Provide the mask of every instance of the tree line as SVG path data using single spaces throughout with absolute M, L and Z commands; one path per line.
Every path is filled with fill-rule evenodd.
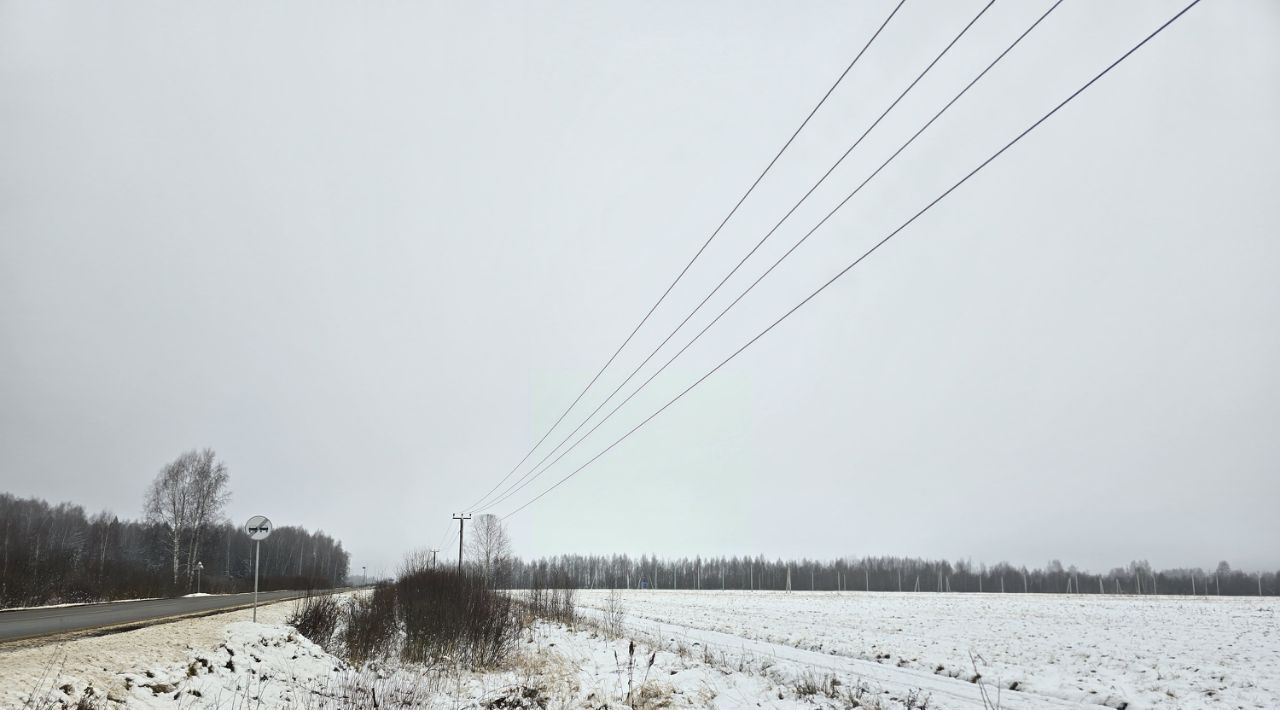
M 187 452 L 163 467 L 144 494 L 144 519 L 124 520 L 106 511 L 88 515 L 82 506 L 71 503 L 51 504 L 43 500 L 0 493 L 0 607 L 173 596 L 195 592 L 226 593 L 252 590 L 254 544 L 240 527 L 227 520 L 222 512 L 230 497 L 228 471 L 211 450 Z M 293 526 L 277 526 L 261 547 L 260 589 L 315 588 L 336 586 L 347 578 L 350 559 L 340 542 L 324 533 Z
M 1054 560 L 1039 569 L 1002 563 L 991 565 L 900 557 L 852 557 L 829 560 L 799 559 L 788 560 L 757 557 L 662 558 L 646 555 L 636 558 L 625 555 L 599 556 L 563 555 L 526 561 L 515 557 L 503 560 L 498 571 L 501 583 L 516 588 L 527 588 L 535 579 L 557 578 L 579 588 L 744 590 L 940 592 L 1221 595 L 1280 595 L 1280 572 L 1244 572 L 1222 561 L 1214 570 L 1188 569 L 1154 570 L 1147 561 L 1135 561 L 1104 573 L 1087 572 Z

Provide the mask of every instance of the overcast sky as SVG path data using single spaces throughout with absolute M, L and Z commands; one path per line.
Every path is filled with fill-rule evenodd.
M 892 8 L 892 2 L 317 2 L 91 3 L 0 0 L 0 490 L 139 516 L 144 488 L 164 463 L 189 448 L 213 446 L 232 472 L 234 522 L 257 513 L 338 536 L 362 566 L 390 572 L 405 549 L 449 543 L 450 515 L 489 490 L 549 427 L 679 271 Z M 1098 570 L 1145 557 L 1158 566 L 1280 567 L 1280 7 L 1276 2 L 1207 0 L 911 227 L 645 428 L 509 522 L 518 553 L 747 554 L 820 557 L 887 553 L 1041 565 L 1053 557 Z M 778 316 L 1182 7 L 1183 2 L 1066 1 L 980 84 L 645 391 L 544 476 L 493 511 L 505 514 L 595 454 Z M 662 339 L 983 5 L 979 1 L 908 0 L 879 40 L 567 423 L 575 425 Z M 701 327 L 1049 6 L 1001 0 L 691 324 Z

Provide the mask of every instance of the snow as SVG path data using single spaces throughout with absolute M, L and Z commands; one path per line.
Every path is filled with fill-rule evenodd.
M 0 615 L 4 612 L 11 611 L 46 609 L 105 604 L 146 601 L 161 599 L 161 597 L 113 600 L 99 602 L 75 602 L 33 606 L 9 607 L 0 608 Z
M 427 669 L 384 663 L 355 670 L 282 623 L 293 605 L 279 604 L 258 611 L 263 624 L 244 621 L 242 613 L 182 621 L 94 639 L 78 639 L 53 649 L 47 647 L 0 654 L 0 707 L 24 706 L 34 695 L 37 706 L 70 708 L 86 697 L 110 707 L 151 709 L 180 707 L 191 710 L 222 708 L 349 708 L 376 690 L 378 699 L 393 706 L 434 708 L 531 706 L 568 707 L 622 706 L 630 694 L 639 706 L 677 708 L 763 706 L 779 708 L 813 708 L 814 703 L 766 673 L 735 671 L 709 662 L 679 643 L 631 644 L 628 638 L 609 638 L 588 624 L 573 628 L 539 621 L 522 635 L 520 648 L 509 666 L 497 670 Z
M 983 709 L 985 691 L 1006 710 L 1060 710 L 1064 708 L 1280 708 L 1280 604 L 1275 599 L 1005 595 L 621 591 L 625 611 L 621 639 L 602 632 L 609 591 L 579 591 L 585 621 L 573 628 L 539 621 L 522 634 L 519 652 L 500 669 L 422 668 L 384 660 L 357 670 L 285 625 L 294 602 L 260 606 L 257 624 L 243 610 L 51 646 L 0 651 L 0 707 L 21 707 L 33 696 L 56 707 L 72 707 L 85 696 L 113 708 L 339 708 L 360 705 L 375 695 L 383 705 L 426 708 L 647 706 L 658 707 L 866 707 L 898 710 L 927 697 L 929 709 Z
M 191 594 L 184 595 L 183 599 L 184 598 L 191 598 L 204 597 L 215 596 L 209 593 L 191 593 Z
M 806 665 L 842 676 L 855 676 L 899 691 L 911 685 L 933 693 L 932 707 L 964 707 L 973 702 L 975 667 L 994 694 L 998 687 L 1005 707 L 1100 706 L 1139 708 L 1280 708 L 1280 600 L 1273 598 L 1221 597 L 1124 597 L 1095 595 L 798 593 L 644 590 L 623 593 L 628 625 L 762 655 L 771 655 L 796 669 Z M 608 591 L 582 591 L 579 603 L 603 610 Z M 957 681 L 970 687 L 967 693 L 956 690 Z
M 43 695 L 47 690 L 63 694 L 60 686 L 69 685 L 74 693 L 81 694 L 91 685 L 98 696 L 124 697 L 129 693 L 123 676 L 127 673 L 178 665 L 196 649 L 215 648 L 225 637 L 227 624 L 251 619 L 252 610 L 238 610 L 231 612 L 151 626 L 132 631 L 96 637 L 87 637 L 53 645 L 32 645 L 27 643 L 0 649 L 0 708 L 21 707 L 33 692 Z M 294 603 L 283 602 L 258 606 L 258 619 L 268 624 L 282 624 L 293 610 Z

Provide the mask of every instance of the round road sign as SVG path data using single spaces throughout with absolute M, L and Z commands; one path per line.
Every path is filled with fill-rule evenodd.
M 245 529 L 246 532 L 252 540 L 260 541 L 268 537 L 272 529 L 272 523 L 264 516 L 258 515 L 250 518 L 246 524 Z

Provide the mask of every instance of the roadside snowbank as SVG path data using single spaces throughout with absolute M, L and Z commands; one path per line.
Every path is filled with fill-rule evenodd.
M 391 660 L 355 670 L 283 623 L 294 606 L 282 603 L 258 610 L 261 623 L 245 621 L 242 612 L 182 621 L 104 637 L 73 640 L 59 647 L 0 654 L 0 707 L 22 707 L 34 695 L 38 707 L 71 708 L 86 700 L 89 707 L 203 710 L 240 708 L 320 710 L 357 707 L 385 707 L 445 708 L 576 707 L 744 707 L 811 708 L 838 705 L 828 698 L 813 698 L 763 672 L 745 672 L 718 665 L 681 645 L 661 643 L 649 646 L 606 637 L 590 626 L 574 628 L 539 621 L 523 633 L 519 650 L 504 668 L 473 670 L 445 667 L 432 669 L 402 666 Z
M 187 657 L 193 649 L 214 648 L 224 640 L 224 629 L 230 622 L 250 620 L 252 610 L 238 610 L 210 616 L 195 618 L 97 637 L 86 637 L 50 645 L 34 646 L 27 644 L 0 650 L 0 708 L 21 707 L 33 692 L 42 694 L 66 684 L 81 695 L 87 687 L 94 687 L 93 696 L 123 698 L 128 694 L 123 675 L 137 670 L 171 665 Z M 259 606 L 258 619 L 268 624 L 283 624 L 293 609 L 292 601 Z

